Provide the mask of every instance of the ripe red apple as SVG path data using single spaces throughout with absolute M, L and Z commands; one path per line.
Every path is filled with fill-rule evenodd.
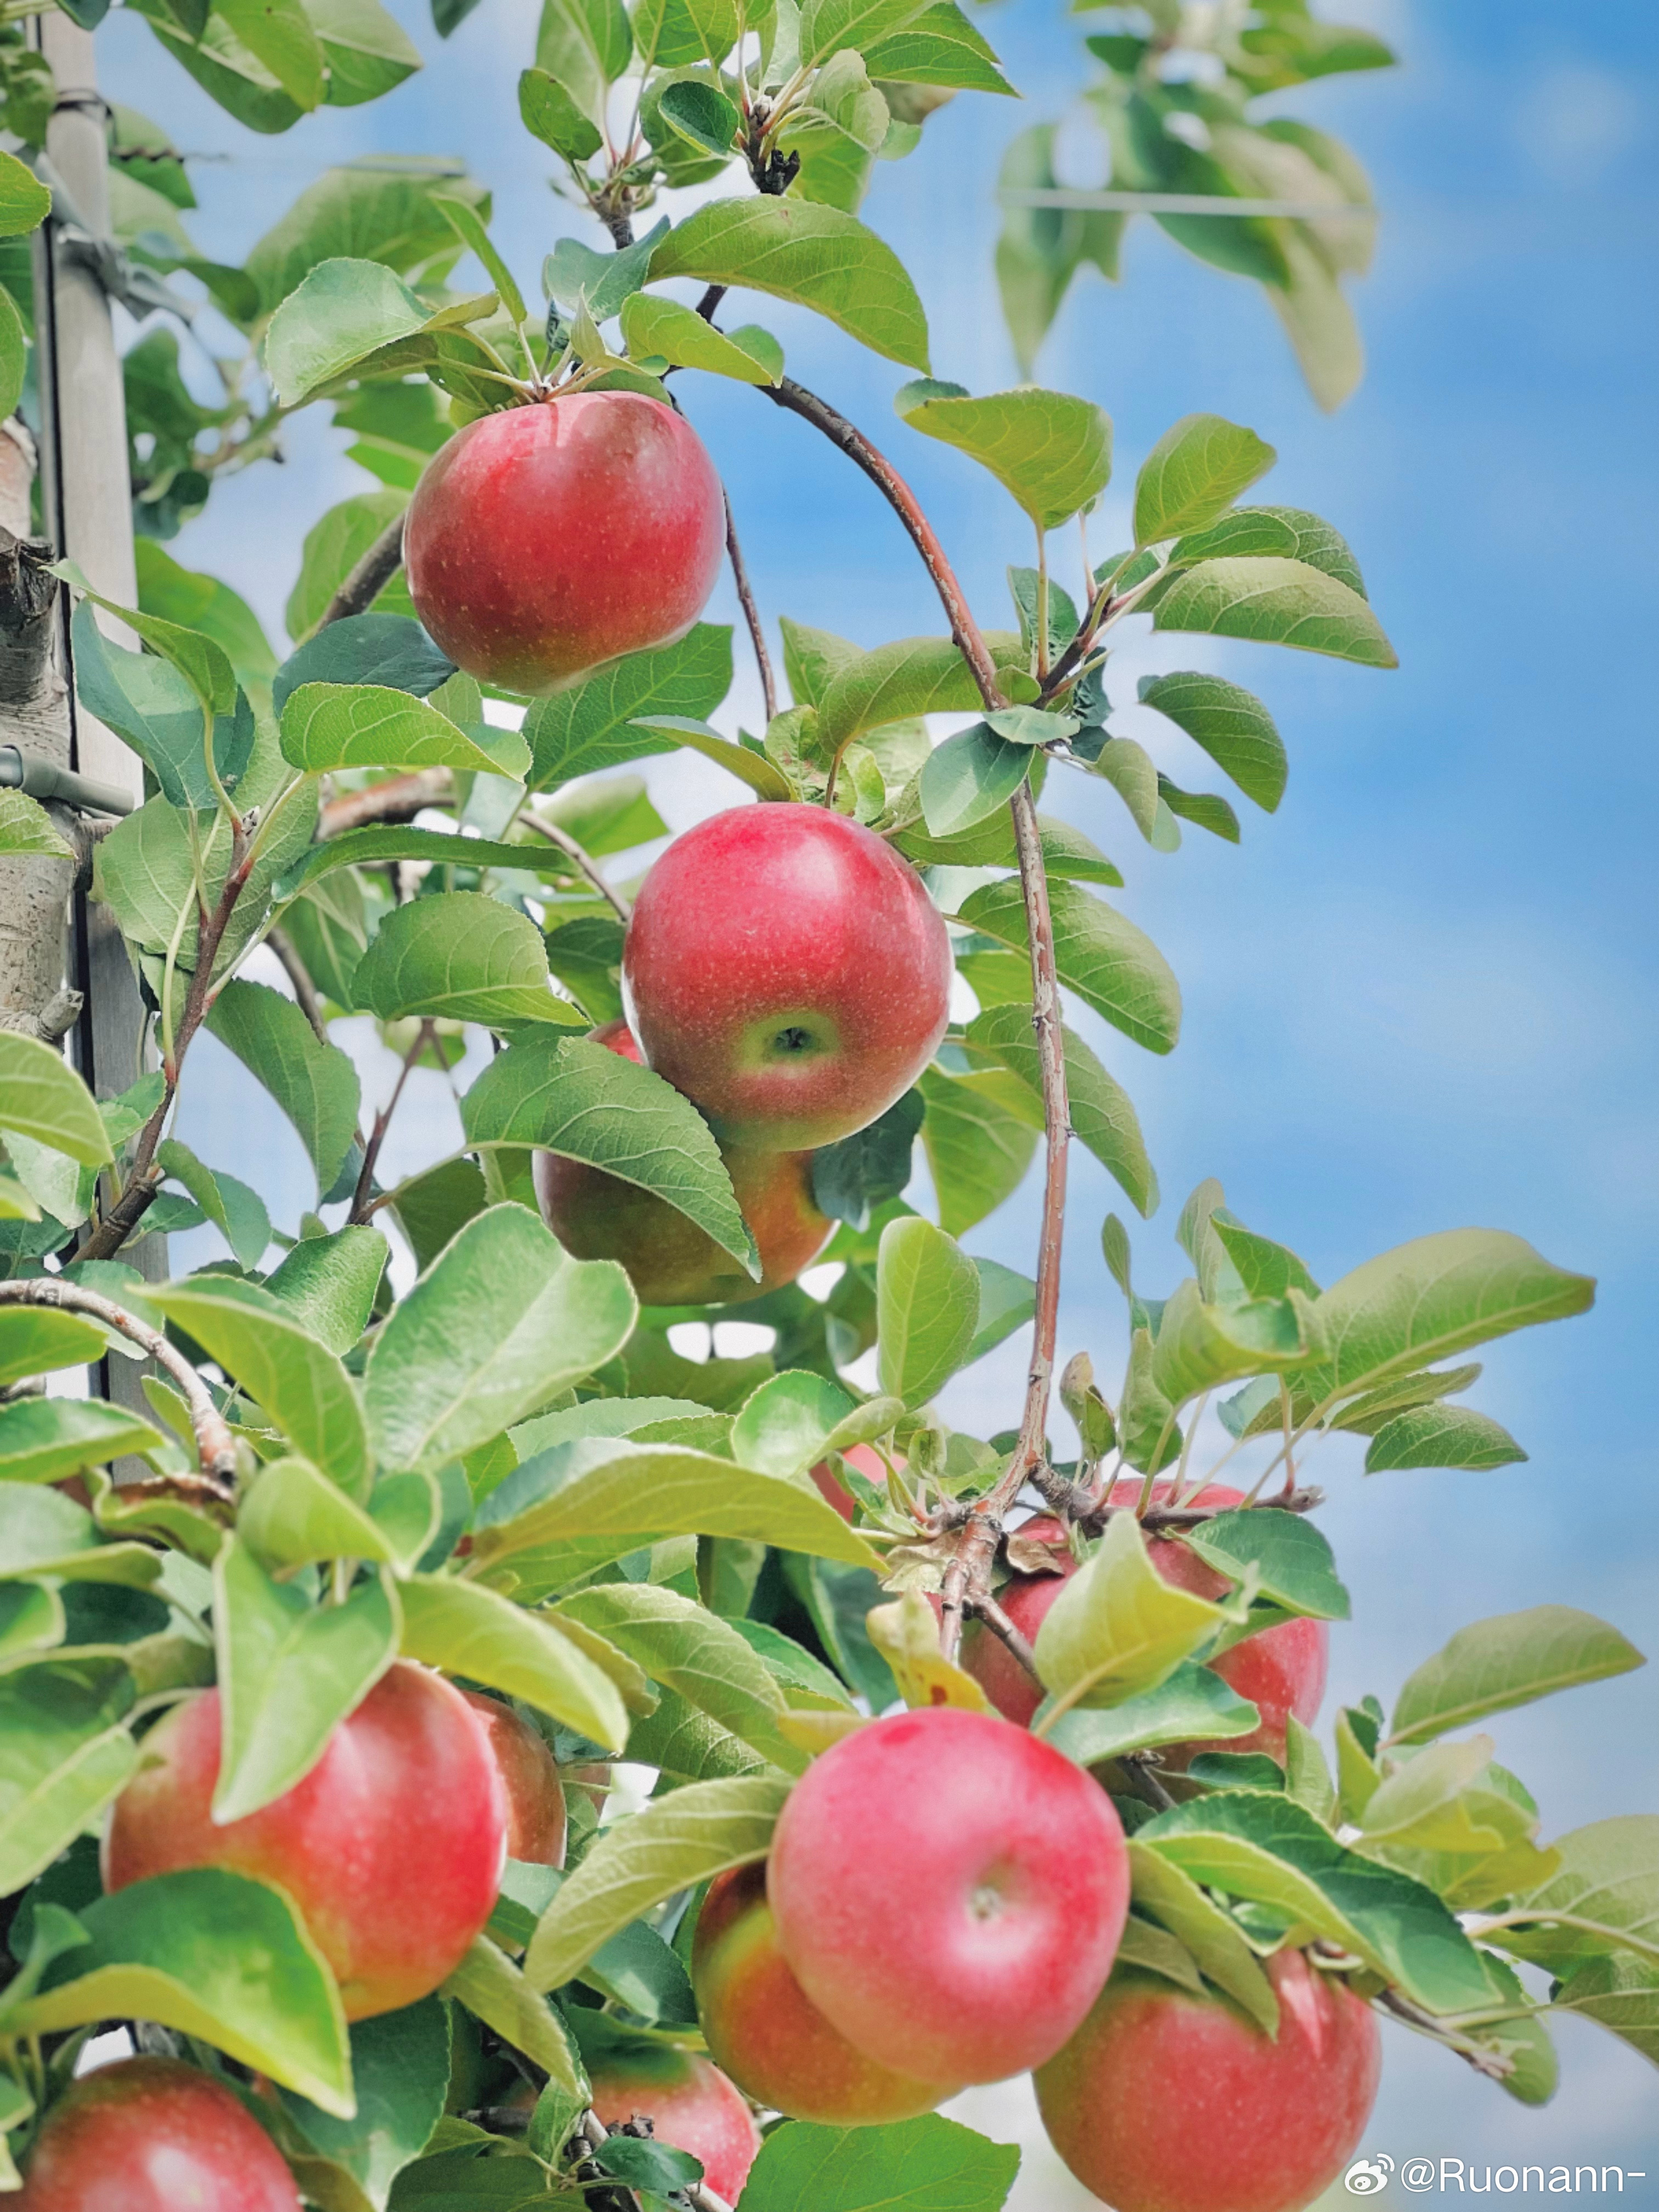
M 503 1785 L 506 1806 L 506 1856 L 510 1859 L 557 1868 L 563 1866 L 566 1841 L 566 1806 L 558 1766 L 551 1750 L 538 1732 L 502 1701 L 473 1691 L 462 1693 L 482 1723 Z
M 260 1811 L 219 1826 L 210 1812 L 220 1765 L 221 1693 L 210 1689 L 173 1708 L 144 1738 L 139 1770 L 112 1806 L 103 1840 L 102 1870 L 106 1891 L 181 1869 L 216 1865 L 278 1885 L 293 1900 L 337 1978 L 348 2020 L 406 2007 L 440 1985 L 457 1966 L 493 1910 L 505 1856 L 507 1797 L 488 1737 L 461 1693 L 441 1676 L 408 1662 L 396 1663 L 331 1735 L 320 1760 L 298 1784 Z
M 1305 1726 L 1312 1724 L 1322 1700 L 1328 1665 L 1328 1626 L 1322 1621 L 1300 1617 L 1266 1629 L 1231 1647 L 1210 1664 L 1238 1695 L 1258 1705 L 1261 1725 L 1245 1736 L 1185 1746 L 1162 1754 L 1165 1759 L 1188 1758 L 1200 1751 L 1265 1752 L 1283 1763 L 1288 1717 L 1292 1711 Z M 963 1633 L 962 1662 L 1006 1717 L 1029 1725 L 1043 1692 L 992 1632 L 972 1621 Z M 1016 1532 L 1029 1540 L 1054 1545 L 1057 1574 L 1016 1574 L 999 1600 L 1015 1626 L 1033 1643 L 1047 1612 L 1076 1568 L 1060 1522 L 1042 1516 Z M 1205 1598 L 1216 1598 L 1231 1587 L 1226 1577 L 1205 1565 L 1178 1539 L 1154 1535 L 1148 1540 L 1149 1557 L 1164 1580 Z M 1223 1484 L 1207 1486 L 1194 1502 L 1218 1510 L 1239 1504 L 1243 1493 Z M 1110 1503 L 1129 1508 L 1137 1503 L 1143 1484 L 1137 1478 L 1115 1485 Z M 1154 1492 L 1156 1503 L 1167 1503 L 1170 1486 L 1160 1481 Z
M 1265 1962 L 1281 2009 L 1276 2042 L 1229 2000 L 1213 1992 L 1199 1997 L 1151 1974 L 1126 1969 L 1115 1975 L 1077 2035 L 1035 2077 L 1044 2129 L 1073 2174 L 1119 2212 L 1303 2212 L 1339 2176 L 1358 2146 L 1376 2094 L 1381 2065 L 1377 2026 L 1370 2008 L 1345 1986 L 1311 1968 L 1303 1953 L 1291 1949 Z
M 837 2127 L 887 2124 L 932 2111 L 955 2090 L 889 2070 L 860 2051 L 811 2003 L 778 1948 L 764 1866 L 757 1863 L 720 1876 L 710 1887 L 698 1918 L 693 1948 L 692 1976 L 705 2037 L 715 2061 L 757 2102 L 795 2118 Z
M 707 2186 L 730 2205 L 735 2205 L 760 2146 L 760 2134 L 746 2101 L 732 2082 L 707 2058 L 664 2045 L 656 2051 L 608 2056 L 590 2069 L 592 2109 L 606 2127 L 616 2128 L 637 2116 L 652 2119 L 654 2139 L 692 2154 L 702 2162 Z
M 435 641 L 466 673 L 512 691 L 546 693 L 616 656 L 672 643 L 689 630 L 711 594 L 725 548 L 725 509 L 721 483 L 697 434 L 675 410 L 644 394 L 615 392 L 558 397 L 487 416 L 462 428 L 428 464 L 408 507 L 404 546 L 408 585 L 417 614 Z
M 623 1000 L 647 1064 L 698 1105 L 726 1140 L 785 1152 L 829 1145 L 867 1126 L 904 1094 L 927 1065 L 945 1030 L 952 964 L 945 925 L 911 864 L 866 828 L 820 805 L 770 802 L 738 807 L 703 822 L 672 842 L 646 878 L 627 930 L 623 967 Z
M 194 2067 L 167 2058 L 139 2057 L 98 2069 L 75 2081 L 47 2114 L 27 2160 L 21 2193 L 9 2199 L 16 2212 L 185 2212 L 198 2206 L 216 2212 L 300 2212 L 301 2197 L 289 2169 L 270 2137 L 228 2090 Z
M 835 1226 L 817 1206 L 811 1190 L 811 1154 L 722 1146 L 722 1153 L 740 1207 L 755 1236 L 763 1270 L 759 1282 L 688 1217 L 652 1193 L 584 1162 L 547 1152 L 535 1154 L 532 1169 L 543 1218 L 568 1250 L 580 1259 L 611 1258 L 623 1264 L 642 1304 L 665 1306 L 738 1303 L 792 1282 L 823 1247 Z M 592 1041 L 629 1060 L 641 1060 L 640 1048 L 625 1021 L 618 1020 L 591 1033 Z
M 1127 1911 L 1129 1878 L 1122 1831 L 1107 1795 L 1094 1780 L 1048 1745 L 989 1715 L 941 1706 L 895 1716 L 856 1730 L 817 1759 L 790 1794 L 775 1836 L 767 1881 L 781 1950 L 810 2000 L 857 2049 L 890 2070 L 944 2082 L 982 2083 L 1019 2073 L 1052 2056 L 1081 2021 L 1109 1971 Z

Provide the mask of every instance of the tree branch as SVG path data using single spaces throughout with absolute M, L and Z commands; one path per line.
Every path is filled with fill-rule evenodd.
M 1037 1682 L 1041 1680 L 1032 1645 L 994 1599 L 988 1594 L 973 1600 L 972 1611 L 1002 1642 L 1024 1670 Z
M 321 842 L 355 829 L 377 823 L 408 822 L 426 807 L 452 803 L 454 793 L 453 775 L 448 768 L 430 768 L 404 773 L 358 790 L 343 792 L 325 802 L 320 809 L 316 839 Z
M 299 1005 L 317 1038 L 325 1043 L 329 1041 L 321 1003 L 311 975 L 290 936 L 279 926 L 273 925 L 267 933 L 266 941 L 289 977 Z
M 184 1396 L 190 1413 L 204 1486 L 215 1499 L 223 1503 L 233 1498 L 237 1464 L 236 1443 L 228 1425 L 195 1369 L 164 1335 L 118 1304 L 98 1293 L 54 1277 L 0 1283 L 0 1304 L 33 1305 L 82 1313 L 104 1323 L 134 1343 L 166 1371 Z
M 372 1132 L 364 1150 L 361 1170 L 354 1192 L 349 1220 L 355 1226 L 366 1218 L 364 1210 L 369 1203 L 376 1164 L 387 1131 L 412 1068 L 435 1034 L 432 1020 L 422 1020 L 419 1025 L 414 1041 L 404 1055 L 390 1099 L 383 1109 L 377 1109 Z
M 574 868 L 611 907 L 624 925 L 629 920 L 631 909 L 628 902 L 601 874 L 578 842 L 560 826 L 538 813 L 533 808 L 526 807 L 516 818 L 532 828 L 569 858 Z
M 752 591 L 741 551 L 729 495 L 725 495 L 726 543 L 738 599 L 751 641 L 762 685 L 766 720 L 769 726 L 777 712 L 775 683 L 761 617 Z
M 403 562 L 404 518 L 401 514 L 392 522 L 357 562 L 328 603 L 316 627 L 319 629 L 337 621 L 366 612 Z

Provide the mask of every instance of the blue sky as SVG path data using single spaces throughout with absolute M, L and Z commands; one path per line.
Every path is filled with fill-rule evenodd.
M 1252 425 L 1280 453 L 1263 495 L 1327 514 L 1353 544 L 1402 665 L 1390 675 L 1244 645 L 1129 640 L 1112 672 L 1120 700 L 1146 667 L 1212 665 L 1263 694 L 1290 745 L 1291 780 L 1277 816 L 1249 815 L 1242 849 L 1190 832 L 1178 855 L 1150 854 L 1103 787 L 1056 775 L 1048 794 L 1123 866 L 1122 902 L 1172 959 L 1187 1000 L 1184 1040 L 1166 1062 L 1093 1031 L 1139 1103 L 1167 1200 L 1135 1242 L 1147 1285 L 1167 1290 L 1181 1270 L 1172 1221 L 1185 1191 L 1215 1173 L 1245 1220 L 1298 1248 L 1322 1280 L 1410 1236 L 1466 1223 L 1514 1229 L 1602 1285 L 1589 1317 L 1494 1348 L 1473 1399 L 1516 1431 L 1531 1462 L 1500 1474 L 1362 1477 L 1339 1445 L 1322 1472 L 1358 1622 L 1336 1636 L 1333 1692 L 1391 1690 L 1467 1619 L 1554 1599 L 1590 1607 L 1650 1643 L 1658 1532 L 1649 1389 L 1655 1316 L 1653 747 L 1656 17 L 1627 0 L 1576 9 L 1537 0 L 1353 0 L 1403 53 L 1405 70 L 1291 94 L 1283 104 L 1348 138 L 1370 167 L 1384 213 L 1375 270 L 1355 291 L 1371 364 L 1362 390 L 1334 418 L 1316 413 L 1255 290 L 1199 267 L 1144 224 L 1130 234 L 1121 287 L 1081 280 L 1039 365 L 1044 380 L 1097 399 L 1115 418 L 1120 516 L 1139 458 L 1177 415 L 1205 408 Z M 180 145 L 230 157 L 197 170 L 204 248 L 236 258 L 324 161 L 374 149 L 460 153 L 496 192 L 495 236 L 528 279 L 554 236 L 583 224 L 550 197 L 512 106 L 534 18 L 520 0 L 487 0 L 447 49 L 397 0 L 434 67 L 376 106 L 313 117 L 285 139 L 254 140 L 189 87 L 131 14 L 100 34 L 105 88 L 169 122 Z M 763 605 L 873 643 L 940 627 L 925 577 L 870 488 L 805 428 L 711 379 L 688 402 L 727 478 Z M 1061 108 L 1081 75 L 1074 27 L 1044 0 L 1011 0 L 985 19 L 1025 103 L 961 100 L 932 122 L 920 157 L 882 170 L 865 215 L 908 259 L 930 313 L 936 372 L 985 391 L 1014 380 L 990 272 L 996 157 L 1016 127 Z M 1588 2027 L 1563 2033 L 1564 2092 L 1545 2113 L 1523 2112 L 1437 2052 L 1395 2037 L 1371 2148 L 1499 2157 L 1592 2156 L 1659 2170 L 1650 2075 Z M 764 303 L 797 375 L 831 394 L 911 475 L 986 621 L 1006 621 L 1003 566 L 1030 558 L 1021 518 L 969 463 L 904 431 L 889 407 L 901 373 L 807 316 Z M 1498 1747 L 1540 1796 L 1547 1832 L 1656 1802 L 1656 1688 L 1643 1675 L 1498 1722 Z M 300 422 L 285 466 L 232 484 L 172 550 L 237 584 L 276 636 L 308 521 L 366 482 L 322 422 Z M 211 1160 L 307 1202 L 296 1146 L 263 1102 L 204 1059 L 185 1131 Z M 1123 1328 L 1097 1239 L 1113 1188 L 1086 1155 L 1076 1159 L 1062 1340 L 1116 1368 Z M 956 1417 L 992 1429 L 1012 1419 L 1021 1362 L 1014 1345 L 956 1387 Z M 450 1111 L 435 1078 L 415 1091 L 391 1164 L 433 1156 Z M 676 763 L 652 771 L 665 811 L 680 824 L 730 794 Z M 1029 1195 L 974 1232 L 972 1249 L 1030 1267 Z M 1061 2207 L 1065 2186 L 1032 2172 L 1029 2203 Z

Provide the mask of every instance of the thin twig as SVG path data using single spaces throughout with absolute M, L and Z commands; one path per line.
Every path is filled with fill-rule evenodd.
M 238 1462 L 233 1433 L 196 1370 L 163 1334 L 115 1302 L 82 1286 L 51 1277 L 0 1283 L 0 1304 L 50 1307 L 88 1315 L 127 1338 L 164 1369 L 186 1400 L 202 1472 L 213 1497 L 223 1500 L 232 1497 Z
M 519 815 L 517 820 L 534 830 L 570 859 L 574 868 L 610 905 L 625 925 L 632 911 L 628 902 L 602 875 L 578 842 L 561 827 L 526 806 Z
M 422 1020 L 404 1059 L 386 1106 L 377 1110 L 372 1132 L 364 1148 L 362 1164 L 355 1189 L 349 1220 L 354 1225 L 363 1220 L 373 1188 L 374 1170 L 388 1129 L 411 1070 L 436 1033 L 432 1019 Z
M 1418 2007 L 1392 1986 L 1381 1990 L 1373 2001 L 1404 2025 L 1449 2049 L 1480 2075 L 1501 2083 L 1515 2072 L 1515 2059 L 1482 2047 L 1473 2039 L 1449 2029 L 1434 2015 Z
M 726 543 L 739 603 L 750 635 L 761 680 L 766 720 L 769 726 L 778 711 L 775 678 L 760 613 L 753 595 L 737 534 L 729 494 L 725 495 Z
M 358 561 L 330 599 L 316 627 L 319 630 L 335 622 L 366 612 L 403 562 L 404 517 L 401 514 L 390 524 Z
M 319 999 L 310 975 L 291 938 L 282 927 L 273 925 L 267 933 L 266 942 L 282 965 L 294 989 L 297 1002 L 319 1042 L 328 1042 L 327 1029 Z
M 988 1594 L 976 1597 L 972 1602 L 972 1612 L 1006 1646 L 1022 1668 L 1037 1682 L 1041 1680 L 1032 1645 L 996 1601 Z
M 448 768 L 433 768 L 408 772 L 358 790 L 343 792 L 325 803 L 319 812 L 316 835 L 319 842 L 325 842 L 355 829 L 377 823 L 406 822 L 424 809 L 453 803 L 454 793 L 453 775 Z

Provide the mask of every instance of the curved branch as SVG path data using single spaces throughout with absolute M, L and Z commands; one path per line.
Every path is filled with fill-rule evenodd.
M 729 494 L 724 495 L 726 548 L 739 603 L 750 635 L 762 685 L 766 720 L 769 726 L 777 712 L 775 683 L 759 610 L 754 598 L 737 533 Z
M 318 630 L 341 619 L 367 611 L 403 562 L 404 518 L 401 514 L 392 521 L 359 560 L 330 599 L 317 625 Z
M 626 899 L 604 878 L 578 842 L 559 825 L 552 823 L 530 807 L 524 808 L 516 819 L 532 828 L 568 857 L 577 872 L 609 903 L 624 925 L 629 921 L 631 909 Z
M 237 1467 L 237 1447 L 229 1426 L 196 1370 L 165 1336 L 125 1309 L 98 1293 L 51 1276 L 0 1284 L 0 1304 L 39 1306 L 81 1313 L 102 1322 L 135 1344 L 166 1371 L 186 1401 L 204 1483 L 216 1500 L 227 1502 L 232 1498 Z
M 316 833 L 318 842 L 325 842 L 351 830 L 377 823 L 408 822 L 428 806 L 436 807 L 452 804 L 454 797 L 453 773 L 442 766 L 408 771 L 360 789 L 345 791 L 327 800 L 320 809 Z

